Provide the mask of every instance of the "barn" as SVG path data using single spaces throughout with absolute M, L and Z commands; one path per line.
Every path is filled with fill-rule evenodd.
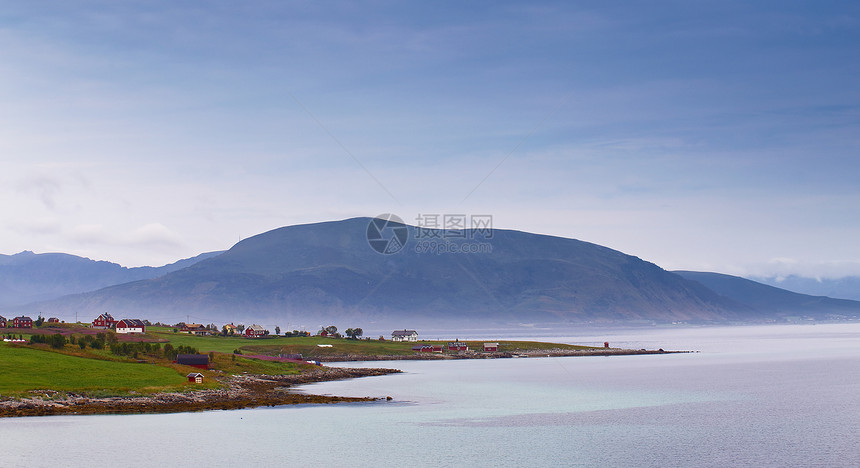
M 116 333 L 120 334 L 124 334 L 145 333 L 146 326 L 142 320 L 136 319 L 122 319 L 116 323 Z

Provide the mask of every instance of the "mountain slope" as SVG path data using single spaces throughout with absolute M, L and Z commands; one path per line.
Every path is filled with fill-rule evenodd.
M 849 300 L 837 299 L 821 296 L 814 296 L 792 292 L 739 277 L 709 272 L 676 271 L 674 272 L 685 278 L 699 282 L 716 293 L 735 301 L 748 305 L 763 314 L 778 316 L 798 315 L 819 318 L 830 318 L 841 315 L 854 316 L 860 315 L 860 302 Z
M 664 321 L 718 322 L 756 318 L 752 309 L 719 295 L 700 285 L 634 257 L 600 246 L 576 240 L 496 229 L 488 239 L 475 232 L 450 232 L 465 237 L 449 238 L 451 245 L 481 244 L 492 252 L 435 254 L 417 251 L 424 245 L 410 226 L 410 239 L 399 253 L 383 255 L 371 249 L 366 238 L 370 218 L 357 218 L 341 221 L 285 227 L 243 240 L 225 253 L 161 277 L 112 287 L 30 307 L 64 313 L 119 310 L 156 320 L 175 321 L 192 314 L 206 321 L 269 320 L 312 326 L 331 321 L 415 326 L 445 322 L 469 323 L 478 325 L 530 323 L 555 324 Z
M 211 252 L 160 267 L 145 267 L 127 268 L 111 262 L 101 261 L 60 253 L 36 254 L 28 250 L 14 255 L 0 255 L 0 307 L 18 305 L 47 300 L 71 294 L 93 291 L 112 285 L 157 277 L 187 267 L 199 261 L 216 255 L 221 252 Z

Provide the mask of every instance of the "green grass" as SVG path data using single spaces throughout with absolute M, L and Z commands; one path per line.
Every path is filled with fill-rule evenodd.
M 226 353 L 232 353 L 235 348 L 247 354 L 263 354 L 274 355 L 280 353 L 301 353 L 303 357 L 311 359 L 328 356 L 348 354 L 386 356 L 408 355 L 414 353 L 411 348 L 417 344 L 446 345 L 448 341 L 395 342 L 388 340 L 384 341 L 374 340 L 356 340 L 316 337 L 271 337 L 259 339 L 249 339 L 241 337 L 198 336 L 181 333 L 173 333 L 171 329 L 158 329 L 154 327 L 148 330 L 148 334 L 158 338 L 169 340 L 174 347 L 181 345 L 197 348 L 202 354 L 211 351 Z M 499 342 L 501 352 L 518 352 L 557 349 L 575 350 L 580 349 L 589 349 L 589 347 L 554 343 L 527 341 L 484 340 L 467 342 L 471 350 L 481 351 L 484 341 Z M 317 344 L 326 344 L 332 346 L 320 348 Z
M 185 376 L 174 369 L 150 364 L 127 363 L 84 358 L 33 348 L 11 346 L 7 344 L 0 344 L 0 395 L 17 394 L 30 390 L 45 389 L 60 391 L 113 393 L 122 394 L 131 391 L 143 392 L 167 390 L 178 390 L 184 386 Z

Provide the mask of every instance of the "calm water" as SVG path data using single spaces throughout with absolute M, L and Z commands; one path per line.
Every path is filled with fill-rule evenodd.
M 118 453 L 127 452 L 123 463 L 136 466 L 174 465 L 209 466 L 393 466 L 697 466 L 860 466 L 860 324 L 632 331 L 554 338 L 558 341 L 601 343 L 607 339 L 615 346 L 702 350 L 695 354 L 676 355 L 370 363 L 401 368 L 404 374 L 306 386 L 305 391 L 356 396 L 393 396 L 393 403 L 288 407 L 162 415 L 54 417 L 0 420 L 0 466 L 115 466 Z

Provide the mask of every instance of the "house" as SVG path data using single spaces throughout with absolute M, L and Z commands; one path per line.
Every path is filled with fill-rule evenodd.
M 244 332 L 245 338 L 255 338 L 262 337 L 268 335 L 268 330 L 266 330 L 261 326 L 253 324 L 245 328 Z
M 51 317 L 46 321 L 49 323 L 58 323 L 61 321 L 57 318 L 55 317 Z
M 7 321 L 5 317 L 0 316 L 0 328 L 6 328 L 7 326 Z
M 495 342 L 491 342 L 493 343 L 484 343 L 483 346 L 483 351 L 486 352 L 498 352 L 499 347 L 499 343 Z
M 122 319 L 116 323 L 116 333 L 120 334 L 124 334 L 145 333 L 145 325 L 142 320 L 136 319 Z
M 237 328 L 234 324 L 230 323 L 231 324 L 225 324 L 222 328 L 222 332 L 223 330 L 225 334 L 229 335 L 233 335 L 237 332 Z
M 92 328 L 108 329 L 113 328 L 117 322 L 109 313 L 105 313 L 98 316 L 92 323 Z
M 417 345 L 412 347 L 412 350 L 418 352 L 442 352 L 442 346 L 424 345 Z
M 414 342 L 418 340 L 418 335 L 417 331 L 413 330 L 407 330 L 396 330 L 392 332 L 392 341 L 396 341 L 400 342 L 405 341 L 410 342 Z
M 186 324 L 181 327 L 180 332 L 197 335 L 208 335 L 209 331 L 204 325 L 200 324 Z
M 202 369 L 209 369 L 209 356 L 204 354 L 178 354 L 175 363 L 183 365 L 186 365 Z
M 31 318 L 27 316 L 19 316 L 21 317 L 16 317 L 12 320 L 11 324 L 11 328 L 32 328 L 33 322 Z
M 458 352 L 463 351 L 468 351 L 468 346 L 465 342 L 461 342 L 458 341 L 454 342 L 448 342 L 447 345 L 447 349 L 450 351 L 454 351 Z
M 199 373 L 189 373 L 188 375 L 187 373 L 188 382 L 195 383 L 203 383 L 203 374 Z

